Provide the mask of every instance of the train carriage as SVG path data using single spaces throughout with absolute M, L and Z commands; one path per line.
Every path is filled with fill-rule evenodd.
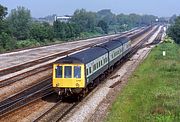
M 130 51 L 131 45 L 131 40 L 127 37 L 123 37 L 116 39 L 100 45 L 100 47 L 106 48 L 107 49 L 109 54 L 108 58 L 109 60 L 108 59 L 109 64 L 109 68 L 111 67 L 117 62 Z
M 128 52 L 129 54 L 129 52 L 131 49 L 131 42 L 130 38 L 126 37 L 121 37 L 121 38 L 113 40 L 111 41 L 117 41 L 121 43 L 122 43 L 123 47 L 123 52 L 122 56 L 125 56 Z

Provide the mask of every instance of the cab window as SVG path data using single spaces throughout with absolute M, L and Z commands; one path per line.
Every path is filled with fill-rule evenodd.
M 65 66 L 64 69 L 64 78 L 72 78 L 72 67 L 70 66 Z
M 62 78 L 62 66 L 57 66 L 55 70 L 56 78 Z
M 81 78 L 81 67 L 79 66 L 74 66 L 74 78 Z

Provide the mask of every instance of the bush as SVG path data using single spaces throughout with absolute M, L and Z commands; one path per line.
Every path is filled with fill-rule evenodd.
M 80 37 L 83 38 L 87 38 L 94 37 L 100 35 L 98 32 L 82 32 L 81 34 L 80 32 Z
M 28 40 L 23 40 L 19 41 L 16 43 L 16 47 L 19 48 L 32 47 L 39 46 L 40 44 L 37 40 L 33 39 L 26 39 Z
M 5 50 L 1 45 L 0 48 L 0 52 L 4 52 Z
M 49 25 L 47 25 L 39 23 L 33 23 L 31 26 L 30 30 L 30 34 L 31 38 L 32 38 L 39 41 L 40 42 L 44 42 L 45 38 L 46 39 L 52 40 L 54 35 L 53 32 L 53 30 L 51 26 Z
M 0 35 L 0 44 L 1 50 L 10 50 L 15 49 L 15 44 L 16 42 L 14 41 L 16 40 L 11 37 L 11 36 L 4 32 L 3 31 Z
M 168 31 L 168 35 L 173 38 L 173 39 L 176 43 L 180 44 L 180 16 L 178 17 L 177 17 L 174 24 L 169 27 Z
M 102 34 L 104 34 L 104 32 L 101 27 L 95 27 L 95 32 Z
M 174 40 L 170 37 L 166 36 L 165 40 L 163 41 L 166 43 L 174 43 Z

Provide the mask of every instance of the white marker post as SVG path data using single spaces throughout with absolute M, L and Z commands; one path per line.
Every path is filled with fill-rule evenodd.
M 163 56 L 166 56 L 166 51 L 163 51 Z

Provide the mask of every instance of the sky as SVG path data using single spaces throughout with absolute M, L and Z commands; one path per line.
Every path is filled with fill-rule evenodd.
M 67 15 L 72 15 L 75 10 L 83 8 L 89 11 L 98 11 L 102 9 L 111 9 L 113 13 L 117 14 L 122 13 L 127 14 L 131 13 L 144 14 L 150 14 L 155 15 L 161 17 L 169 17 L 173 15 L 173 14 L 180 15 L 180 0 L 0 0 L 0 4 L 7 7 L 8 9 L 8 13 L 9 13 L 11 9 L 17 8 L 17 6 L 23 6 L 31 10 L 31 14 L 32 16 L 37 18 L 39 17 L 43 17 L 49 15 L 56 14 L 60 16 Z

